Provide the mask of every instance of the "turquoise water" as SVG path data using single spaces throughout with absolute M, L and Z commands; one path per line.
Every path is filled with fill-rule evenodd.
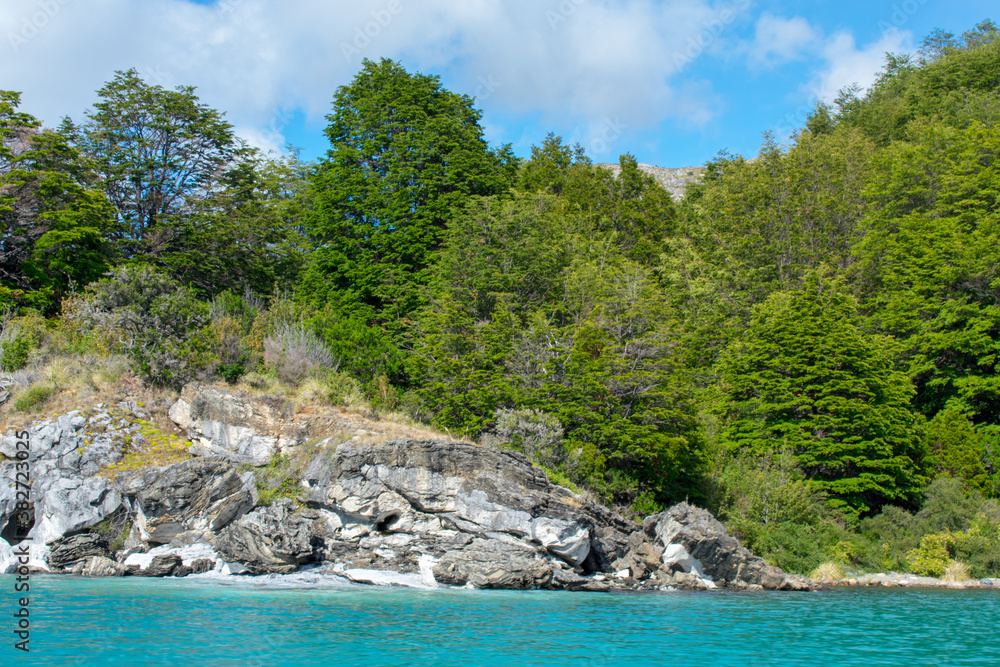
M 7 627 L 1 627 L 0 665 L 264 665 L 590 665 L 1000 665 L 1000 591 L 845 589 L 815 593 L 708 593 L 618 594 L 452 590 L 430 591 L 354 587 L 316 590 L 275 589 L 189 580 L 108 579 L 38 576 L 31 579 L 31 654 L 12 650 L 13 578 L 0 576 L 0 602 Z

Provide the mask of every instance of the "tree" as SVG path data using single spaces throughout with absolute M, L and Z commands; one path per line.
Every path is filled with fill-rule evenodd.
M 86 114 L 88 121 L 79 129 L 80 145 L 85 154 L 92 157 L 103 182 L 104 192 L 115 208 L 119 226 L 114 237 L 126 255 L 159 255 L 171 239 L 170 223 L 187 210 L 188 202 L 211 191 L 236 155 L 238 145 L 231 126 L 220 113 L 200 103 L 191 86 L 179 86 L 173 91 L 145 83 L 135 69 L 116 72 L 114 79 L 97 92 L 101 100 Z
M 863 305 L 872 315 L 872 325 L 902 341 L 908 369 L 917 389 L 914 406 L 929 418 L 948 407 L 970 416 L 975 424 L 1000 424 L 1000 273 L 1000 209 L 1000 129 L 977 126 L 957 130 L 939 121 L 914 125 L 910 142 L 899 142 L 882 153 L 876 170 L 880 175 L 865 192 L 870 211 L 864 221 L 865 237 L 856 249 L 857 264 L 854 271 L 862 290 Z
M 90 165 L 62 132 L 40 131 L 38 122 L 28 115 L 15 113 L 19 95 L 4 92 L 0 96 L 0 183 L 0 218 L 4 235 L 0 243 L 0 275 L 6 298 L 19 297 L 22 302 L 48 311 L 57 307 L 70 286 L 82 286 L 96 279 L 107 270 L 113 254 L 104 238 L 113 225 L 113 211 L 102 191 L 96 187 L 96 177 Z
M 913 419 L 908 403 L 913 391 L 905 375 L 894 368 L 895 347 L 890 339 L 862 332 L 856 302 L 838 280 L 831 281 L 816 270 L 809 275 L 803 290 L 776 293 L 754 311 L 744 339 L 731 345 L 720 361 L 719 374 L 724 400 L 722 411 L 727 422 L 724 438 L 732 448 L 742 453 L 760 456 L 789 450 L 814 487 L 830 495 L 834 504 L 854 513 L 869 513 L 888 503 L 911 503 L 925 481 L 921 469 L 922 453 L 915 436 Z
M 253 150 L 241 152 L 235 163 L 220 178 L 216 189 L 190 204 L 188 213 L 172 224 L 172 232 L 158 257 L 149 259 L 169 270 L 173 277 L 196 288 L 202 295 L 215 295 L 227 290 L 242 294 L 247 288 L 260 295 L 272 295 L 277 287 L 293 287 L 299 269 L 308 252 L 308 245 L 302 230 L 304 213 L 307 167 L 293 154 L 286 158 L 270 159 Z
M 422 303 L 421 288 L 428 282 L 431 255 L 441 244 L 452 208 L 471 195 L 492 195 L 504 191 L 510 183 L 514 161 L 508 147 L 492 153 L 483 138 L 479 121 L 481 113 L 473 108 L 471 98 L 444 90 L 438 77 L 407 73 L 401 65 L 384 58 L 378 63 L 367 60 L 351 84 L 338 89 L 326 132 L 332 147 L 315 171 L 309 231 L 317 250 L 298 285 L 297 298 L 317 304 L 338 303 L 347 310 L 395 326 Z

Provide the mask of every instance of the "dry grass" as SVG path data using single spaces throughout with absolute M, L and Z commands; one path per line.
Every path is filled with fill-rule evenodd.
M 844 578 L 844 573 L 841 565 L 835 562 L 829 561 L 819 566 L 809 575 L 811 579 L 823 581 L 837 581 Z
M 966 581 L 970 579 L 968 566 L 964 563 L 953 560 L 948 566 L 943 576 L 943 581 L 950 582 L 959 582 Z

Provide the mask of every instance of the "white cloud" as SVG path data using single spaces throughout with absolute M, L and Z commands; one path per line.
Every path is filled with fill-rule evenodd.
M 729 5 L 710 5 L 708 0 L 504 0 L 367 0 L 303 0 L 281 3 L 271 0 L 221 0 L 209 5 L 179 0 L 3 0 L 0 15 L 0 88 L 24 91 L 23 108 L 53 125 L 66 113 L 78 120 L 96 98 L 95 92 L 119 70 L 134 67 L 148 80 L 166 86 L 195 85 L 203 102 L 223 111 L 245 138 L 266 148 L 283 144 L 281 110 L 300 108 L 313 123 L 329 111 L 335 89 L 351 80 L 363 57 L 401 59 L 408 69 L 442 74 L 448 86 L 458 92 L 479 96 L 482 106 L 500 113 L 538 113 L 543 119 L 570 116 L 581 129 L 617 121 L 634 126 L 652 126 L 669 118 L 700 124 L 716 115 L 718 104 L 709 85 L 687 83 L 674 58 L 700 41 L 695 57 L 721 53 L 735 26 L 748 19 L 749 0 L 733 0 Z M 692 100 L 681 92 L 695 84 L 704 97 Z
M 770 68 L 789 61 L 798 60 L 822 48 L 822 32 L 816 29 L 803 17 L 785 18 L 764 12 L 757 21 L 755 39 L 748 53 L 748 60 L 751 68 Z
M 838 32 L 828 39 L 823 49 L 823 57 L 826 62 L 826 67 L 816 75 L 809 85 L 809 90 L 814 97 L 829 103 L 835 99 L 839 90 L 854 83 L 858 83 L 863 88 L 870 87 L 883 67 L 886 53 L 913 53 L 912 34 L 906 31 L 894 30 L 885 33 L 880 39 L 861 48 L 856 45 L 853 35 L 846 32 Z

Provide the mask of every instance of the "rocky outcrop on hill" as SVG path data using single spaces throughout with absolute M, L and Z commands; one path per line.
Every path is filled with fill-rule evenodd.
M 683 197 L 687 188 L 690 184 L 700 182 L 704 174 L 704 167 L 665 168 L 647 164 L 641 163 L 637 165 L 639 170 L 650 175 L 666 190 L 671 194 L 674 200 L 678 200 Z M 602 163 L 595 166 L 609 169 L 616 177 L 620 172 L 620 164 Z
M 628 569 L 632 577 L 641 578 L 650 577 L 665 584 L 701 588 L 724 586 L 734 588 L 759 588 L 771 590 L 809 590 L 810 584 L 805 578 L 789 575 L 777 568 L 769 565 L 743 547 L 735 537 L 729 535 L 722 524 L 706 510 L 683 503 L 670 508 L 667 512 L 647 517 L 644 521 L 642 530 L 632 534 L 629 539 L 629 552 L 615 563 L 613 567 Z
M 751 555 L 706 512 L 684 504 L 650 518 L 642 527 L 548 480 L 545 474 L 517 453 L 456 441 L 400 438 L 370 441 L 344 425 L 344 417 L 293 416 L 276 403 L 208 387 L 188 386 L 169 413 L 194 439 L 191 459 L 164 466 L 122 472 L 112 480 L 95 474 L 123 456 L 112 433 L 130 428 L 127 418 L 100 419 L 107 437 L 97 446 L 87 427 L 95 418 L 72 414 L 32 426 L 32 461 L 45 481 L 33 495 L 36 523 L 32 537 L 50 547 L 49 568 L 98 576 L 184 576 L 198 572 L 288 574 L 307 564 L 352 581 L 522 589 L 606 590 L 610 587 L 653 588 L 704 588 L 722 586 L 797 589 L 800 583 Z M 271 488 L 265 496 L 255 470 L 281 452 L 296 460 L 299 477 L 276 498 Z M 99 524 L 130 526 L 129 539 L 113 548 L 91 530 Z M 0 521 L 9 521 L 15 504 L 0 491 Z M 9 476 L 10 462 L 0 464 Z

